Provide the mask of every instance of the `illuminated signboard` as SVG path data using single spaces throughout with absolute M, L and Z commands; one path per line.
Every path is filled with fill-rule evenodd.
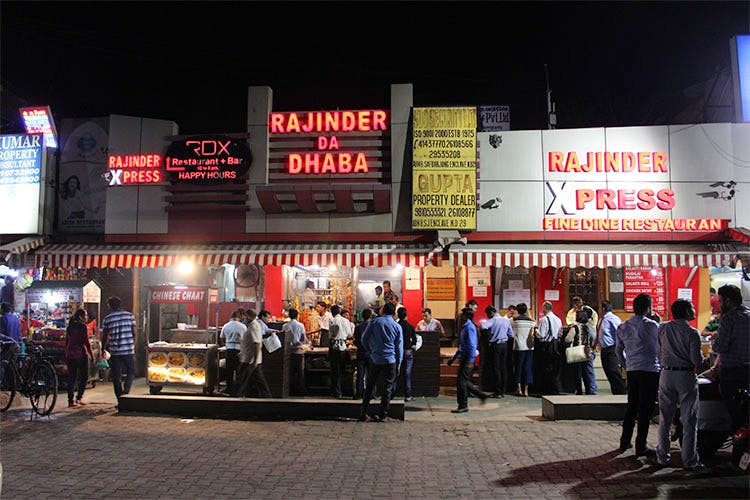
M 599 184 L 550 180 L 545 183 L 551 195 L 542 224 L 544 230 L 644 231 L 717 231 L 726 228 L 721 219 L 671 219 L 670 214 L 676 203 L 674 190 L 667 186 L 661 187 L 657 184 L 637 185 L 623 184 L 605 188 Z M 577 151 L 549 151 L 547 164 L 549 173 L 564 173 L 586 177 L 589 172 L 613 175 L 635 173 L 649 175 L 668 174 L 667 153 L 662 151 L 649 152 L 639 151 L 614 152 L 606 151 L 588 151 L 580 156 Z M 597 212 L 620 211 L 655 211 L 656 216 L 643 218 L 619 217 L 596 218 L 588 217 L 573 218 L 565 217 L 593 211 Z
M 42 182 L 42 169 L 45 164 L 43 137 L 40 133 L 32 135 L 0 135 L 0 215 L 0 234 L 36 234 L 40 232 L 41 225 L 40 216 L 40 198 L 43 187 Z
M 105 177 L 110 186 L 125 185 L 158 184 L 167 181 L 206 184 L 231 181 L 241 178 L 248 170 L 252 159 L 251 153 L 246 141 L 222 136 L 195 136 L 174 142 L 168 147 L 166 155 L 154 154 L 134 154 L 112 155 L 108 156 L 108 170 Z
M 34 107 L 20 108 L 19 110 L 25 126 L 27 134 L 35 134 L 39 133 L 44 134 L 45 147 L 53 148 L 57 148 L 56 131 L 53 118 L 49 106 L 45 107 Z
M 477 109 L 472 108 L 413 108 L 413 173 L 412 196 L 412 229 L 476 229 L 476 145 Z
M 285 173 L 292 175 L 348 174 L 367 174 L 371 169 L 368 153 L 355 142 L 354 137 L 377 132 L 382 132 L 388 130 L 388 113 L 383 110 L 358 110 L 356 111 L 338 111 L 294 112 L 273 113 L 269 115 L 269 134 L 274 136 L 317 135 L 311 147 L 297 147 L 290 151 L 285 152 Z
M 175 141 L 168 147 L 165 159 L 165 170 L 172 181 L 179 182 L 211 183 L 232 181 L 238 179 L 248 171 L 252 158 L 251 152 L 245 139 L 234 139 L 222 136 L 196 136 L 186 139 Z
M 732 38 L 730 44 L 732 63 L 735 114 L 738 122 L 750 122 L 750 35 L 739 35 Z
M 110 155 L 108 158 L 108 170 L 106 177 L 110 186 L 117 185 L 142 184 L 154 184 L 162 182 L 165 179 L 162 171 L 163 161 L 162 156 L 157 154 L 136 154 L 134 155 Z
M 540 234 L 565 233 L 565 239 L 583 239 L 592 237 L 582 232 L 633 233 L 715 233 L 724 230 L 740 208 L 742 202 L 726 184 L 735 177 L 735 167 L 731 160 L 714 154 L 716 143 L 730 144 L 734 125 L 703 124 L 694 128 L 672 126 L 632 127 L 484 132 L 478 134 L 478 177 L 477 226 L 480 231 L 523 233 L 538 238 Z

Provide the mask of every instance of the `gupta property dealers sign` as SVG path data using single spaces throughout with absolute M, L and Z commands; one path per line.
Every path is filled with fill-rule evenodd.
M 549 233 L 545 238 L 572 237 L 585 232 L 628 233 L 700 233 L 720 231 L 730 225 L 745 225 L 749 222 L 741 207 L 750 207 L 749 186 L 742 190 L 740 180 L 748 181 L 748 175 L 730 160 L 745 153 L 737 149 L 737 135 L 733 124 L 700 124 L 692 126 L 674 126 L 498 132 L 479 133 L 478 229 L 482 231 Z M 739 182 L 738 188 L 731 190 L 722 186 L 733 180 Z

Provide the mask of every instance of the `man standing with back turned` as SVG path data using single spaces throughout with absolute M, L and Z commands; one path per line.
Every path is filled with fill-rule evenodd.
M 612 394 L 618 395 L 627 393 L 627 385 L 622 376 L 619 362 L 615 349 L 615 340 L 616 330 L 622 322 L 620 318 L 614 314 L 611 302 L 607 300 L 603 300 L 601 304 L 601 309 L 604 314 L 601 323 L 594 347 L 601 346 L 601 364 L 609 382 Z
M 363 333 L 362 338 L 362 343 L 370 356 L 370 364 L 367 370 L 367 377 L 360 415 L 360 421 L 368 421 L 373 419 L 379 421 L 390 421 L 388 414 L 392 385 L 398 373 L 403 357 L 403 332 L 401 327 L 395 320 L 395 306 L 387 301 L 383 307 L 383 314 L 370 322 Z M 371 418 L 367 413 L 374 390 L 374 386 L 381 372 L 383 376 L 383 386 L 380 390 L 381 398 L 380 410 Z
M 102 323 L 102 329 L 103 333 L 102 344 L 111 355 L 109 362 L 111 367 L 111 373 L 115 394 L 119 401 L 121 395 L 128 394 L 131 388 L 134 376 L 134 352 L 136 324 L 134 315 L 130 312 L 122 309 L 122 302 L 119 297 L 113 296 L 108 299 L 107 303 L 111 313 L 105 317 Z M 123 387 L 122 380 L 123 368 L 126 373 L 126 379 Z
M 692 303 L 684 299 L 677 299 L 671 306 L 673 320 L 660 325 L 658 330 L 662 370 L 659 383 L 659 408 L 660 414 L 657 453 L 657 461 L 659 465 L 667 465 L 670 459 L 670 430 L 676 409 L 679 405 L 683 431 L 683 439 L 681 443 L 683 468 L 687 470 L 699 470 L 703 467 L 699 460 L 697 444 L 698 385 L 696 373 L 702 359 L 700 333 L 687 322 L 696 318 Z
M 647 438 L 650 422 L 655 405 L 659 382 L 660 367 L 658 357 L 659 351 L 657 331 L 659 324 L 647 316 L 651 313 L 652 297 L 643 293 L 636 296 L 633 301 L 633 310 L 635 315 L 624 322 L 618 328 L 616 334 L 616 351 L 620 362 L 626 366 L 628 386 L 627 391 L 627 404 L 625 412 L 619 450 L 623 452 L 632 447 L 631 440 L 637 419 L 637 432 L 635 444 L 635 456 L 654 456 L 654 450 L 647 447 Z

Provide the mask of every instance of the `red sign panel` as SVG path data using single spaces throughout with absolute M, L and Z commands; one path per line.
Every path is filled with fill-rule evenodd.
M 207 291 L 205 288 L 185 287 L 167 287 L 163 288 L 153 288 L 150 292 L 150 303 L 206 303 L 207 297 Z
M 659 267 L 624 267 L 624 295 L 626 311 L 633 312 L 633 299 L 638 295 L 642 293 L 649 295 L 652 299 L 652 309 L 663 317 L 666 317 L 666 282 L 663 268 Z

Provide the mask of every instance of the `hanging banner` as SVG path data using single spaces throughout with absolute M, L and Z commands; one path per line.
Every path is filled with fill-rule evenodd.
M 418 230 L 431 229 L 476 229 L 476 136 L 477 120 L 476 107 L 461 108 L 413 108 L 413 173 L 412 196 L 412 229 Z

